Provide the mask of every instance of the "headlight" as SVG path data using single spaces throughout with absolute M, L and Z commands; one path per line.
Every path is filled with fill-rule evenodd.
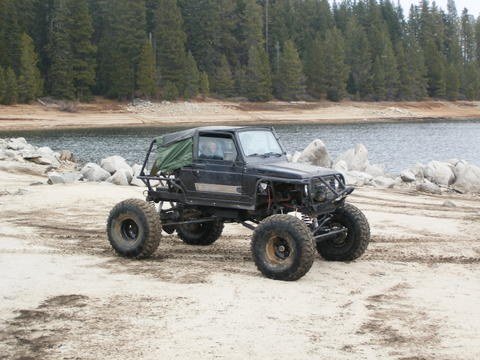
M 314 190 L 313 199 L 317 202 L 323 202 L 327 200 L 327 189 L 323 186 L 317 186 Z

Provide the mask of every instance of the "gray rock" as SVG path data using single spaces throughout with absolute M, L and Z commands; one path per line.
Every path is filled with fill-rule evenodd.
M 34 163 L 41 165 L 47 165 L 56 168 L 60 167 L 60 163 L 58 154 L 48 147 L 42 147 L 32 151 L 31 149 L 24 152 L 23 157 L 27 160 Z
M 20 153 L 20 156 L 24 157 L 22 158 L 28 161 L 32 161 L 34 159 L 40 158 L 41 156 L 40 154 L 35 151 L 22 150 Z
M 417 191 L 422 192 L 433 194 L 440 194 L 442 193 L 441 188 L 437 185 L 433 183 L 428 180 L 425 180 L 422 182 L 417 183 L 416 188 Z
M 143 187 L 146 185 L 141 180 L 136 177 L 139 176 L 142 168 L 142 166 L 137 164 L 135 164 L 132 166 L 133 174 L 134 172 L 131 182 L 130 180 L 130 185 L 134 186 Z
M 47 157 L 41 156 L 39 157 L 35 157 L 29 160 L 30 161 L 37 164 L 42 165 L 47 165 L 53 168 L 59 168 L 61 164 L 60 163 L 55 157 Z
M 107 171 L 111 174 L 113 174 L 119 170 L 123 169 L 127 170 L 130 174 L 130 176 L 133 176 L 133 171 L 124 158 L 118 155 L 114 156 L 108 157 L 102 160 L 100 165 L 103 169 Z
M 82 175 L 84 180 L 91 182 L 98 182 L 105 181 L 111 176 L 109 172 L 105 170 L 98 165 L 94 163 L 88 163 L 81 169 L 81 173 Z
M 349 171 L 359 171 L 364 172 L 369 164 L 368 157 L 368 151 L 363 144 L 357 144 L 354 149 L 349 149 L 344 153 L 339 156 L 335 162 L 335 164 L 343 160 L 347 165 Z
M 37 165 L 32 163 L 8 160 L 9 161 L 2 161 L 0 164 L 0 170 L 10 173 L 19 174 L 25 174 L 39 176 L 44 176 L 44 172 L 45 168 L 42 166 Z
M 454 183 L 455 179 L 455 175 L 451 164 L 437 161 L 430 161 L 424 169 L 424 175 L 427 179 L 436 184 L 444 186 L 448 186 Z
M 366 169 L 365 167 L 365 172 L 369 174 L 374 177 L 381 177 L 385 175 L 385 171 L 383 166 L 379 165 L 375 165 L 367 164 Z
M 476 193 L 480 192 L 480 167 L 472 165 L 465 161 L 461 161 L 457 163 L 454 169 L 456 180 L 452 187 L 456 190 L 465 193 Z
M 334 164 L 333 169 L 339 172 L 341 172 L 343 173 L 348 171 L 348 167 L 347 163 L 343 160 L 340 160 Z
M 23 159 L 19 152 L 18 152 L 14 150 L 8 149 L 3 151 L 4 157 L 5 155 L 5 160 L 22 161 L 23 161 Z
M 358 171 L 349 171 L 344 173 L 347 185 L 359 186 L 370 185 L 373 181 L 373 177 L 370 175 L 366 173 Z
M 447 200 L 443 202 L 442 206 L 445 207 L 454 208 L 458 206 L 453 202 L 449 200 Z
M 296 151 L 292 156 L 291 162 L 295 162 L 294 163 L 298 162 L 299 159 L 302 153 L 298 151 Z
M 400 177 L 403 182 L 410 183 L 416 181 L 416 177 L 414 173 L 410 170 L 405 170 L 401 172 Z
M 22 150 L 27 147 L 28 144 L 24 137 L 20 137 L 18 138 L 13 138 L 8 141 L 7 145 L 7 149 L 16 150 Z
M 386 177 L 387 176 L 380 176 L 373 179 L 373 182 L 375 186 L 385 188 L 392 188 L 395 186 L 396 182 L 394 179 Z
M 297 162 L 308 163 L 317 166 L 328 168 L 331 168 L 332 162 L 327 149 L 324 143 L 320 140 L 316 139 L 309 144 L 302 152 L 298 158 Z
M 64 173 L 52 172 L 48 174 L 48 183 L 51 184 L 62 184 L 73 183 L 80 180 L 82 178 L 82 174 L 78 172 Z
M 130 182 L 132 179 L 132 177 L 128 171 L 128 170 L 124 169 L 120 169 L 117 171 L 110 177 L 106 180 L 107 182 L 122 186 L 128 186 Z
M 424 165 L 420 163 L 418 163 L 409 170 L 415 175 L 416 180 L 423 180 L 425 176 L 424 175 Z

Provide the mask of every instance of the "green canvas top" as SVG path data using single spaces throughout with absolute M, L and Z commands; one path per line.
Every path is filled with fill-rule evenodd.
M 167 145 L 157 145 L 157 155 L 151 171 L 151 175 L 157 175 L 158 172 L 165 173 L 169 173 L 184 166 L 192 164 L 193 160 L 193 137 L 187 137 L 186 139 L 182 139 Z M 157 144 L 163 144 L 164 138 L 160 136 L 157 140 Z
M 168 174 L 175 170 L 193 163 L 193 140 L 196 134 L 200 132 L 220 132 L 222 133 L 227 132 L 232 133 L 248 127 L 220 126 L 207 126 L 205 127 L 199 127 L 166 134 L 161 136 L 156 139 L 157 147 L 157 155 L 151 171 L 151 175 L 157 175 L 159 172 Z

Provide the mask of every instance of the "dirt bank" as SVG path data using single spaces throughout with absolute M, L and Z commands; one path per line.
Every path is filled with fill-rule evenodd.
M 278 102 L 260 103 L 262 104 L 224 102 L 211 100 L 192 103 L 157 103 L 150 106 L 135 106 L 99 99 L 95 103 L 79 105 L 74 113 L 62 112 L 58 106 L 44 106 L 39 104 L 10 106 L 0 106 L 0 130 L 19 130 L 53 128 L 84 128 L 107 127 L 148 126 L 189 126 L 201 124 L 246 124 L 317 123 L 388 122 L 411 120 L 459 119 L 480 118 L 480 102 L 474 102 L 382 102 L 378 103 L 346 102 L 337 103 L 325 102 L 308 103 L 302 102 L 292 103 Z
M 426 196 L 404 191 L 359 189 L 350 200 L 365 211 L 371 223 L 373 240 L 364 257 L 352 263 L 330 263 L 317 258 L 312 270 L 298 282 L 288 283 L 265 279 L 256 270 L 249 253 L 249 231 L 237 226 L 228 226 L 225 235 L 213 246 L 204 248 L 185 246 L 175 236 L 165 236 L 155 256 L 147 261 L 130 261 L 116 257 L 109 248 L 104 233 L 105 220 L 110 209 L 116 202 L 131 197 L 142 197 L 142 189 L 95 184 L 49 185 L 31 186 L 45 177 L 0 172 L 0 359 L 189 359 L 257 359 L 478 359 L 480 355 L 480 309 L 478 305 L 480 284 L 480 199 L 466 196 Z M 446 199 L 453 201 L 457 208 L 442 207 Z

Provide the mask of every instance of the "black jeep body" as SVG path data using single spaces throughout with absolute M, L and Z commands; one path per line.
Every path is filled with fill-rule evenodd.
M 273 128 L 265 127 L 203 127 L 171 133 L 153 140 L 149 148 L 139 177 L 147 187 L 146 203 L 158 204 L 158 224 L 150 223 L 149 228 L 161 227 L 167 233 L 177 232 L 183 241 L 192 245 L 209 245 L 220 237 L 224 223 L 233 222 L 240 223 L 254 231 L 252 249 L 257 267 L 268 277 L 285 280 L 296 280 L 307 272 L 313 260 L 311 250 L 315 247 L 326 260 L 354 260 L 366 249 L 369 239 L 368 222 L 357 208 L 345 203 L 346 198 L 354 189 L 346 186 L 344 176 L 334 170 L 288 161 L 286 152 Z M 109 227 L 117 227 L 117 234 L 108 233 L 111 244 L 121 255 L 129 256 L 127 248 L 138 241 L 141 220 L 131 220 L 128 224 L 137 223 L 132 227 L 120 228 L 126 224 L 109 223 Z M 134 251 L 135 258 L 151 254 L 137 247 L 139 254 Z
M 346 187 L 343 175 L 335 171 L 306 164 L 288 162 L 283 146 L 280 153 L 264 155 L 247 156 L 240 143 L 239 134 L 258 131 L 272 133 L 278 142 L 278 137 L 272 128 L 256 127 L 204 127 L 171 134 L 171 138 L 164 139 L 163 147 L 191 136 L 193 140 L 193 160 L 191 164 L 164 175 L 154 174 L 146 175 L 149 158 L 158 140 L 152 142 L 140 176 L 148 188 L 148 199 L 157 203 L 162 201 L 182 203 L 190 206 L 207 207 L 204 211 L 237 221 L 258 220 L 275 213 L 287 213 L 295 210 L 302 213 L 314 216 L 330 213 L 343 203 L 346 196 L 352 192 L 353 188 Z M 208 158 L 200 156 L 200 141 L 201 137 L 228 139 L 234 144 L 237 154 L 236 158 L 227 160 L 220 156 Z M 160 181 L 167 186 L 152 187 L 152 181 Z

